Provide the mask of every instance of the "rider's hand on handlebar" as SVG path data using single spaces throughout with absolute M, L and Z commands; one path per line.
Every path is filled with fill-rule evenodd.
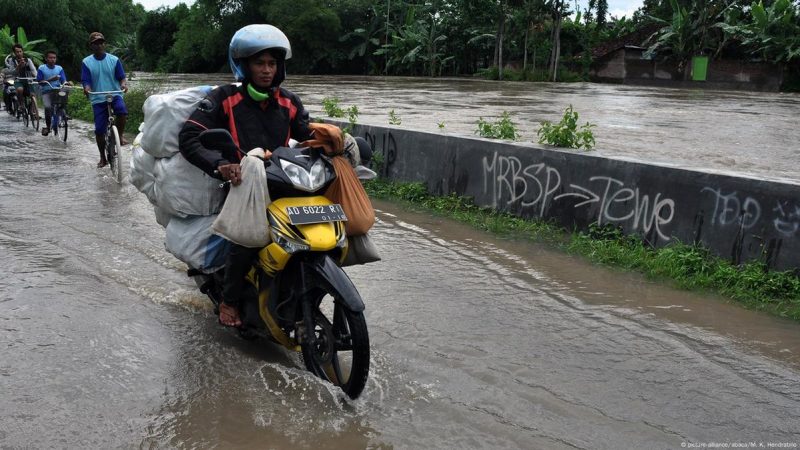
M 217 169 L 224 180 L 230 181 L 233 186 L 238 186 L 242 182 L 241 169 L 240 164 L 220 164 Z

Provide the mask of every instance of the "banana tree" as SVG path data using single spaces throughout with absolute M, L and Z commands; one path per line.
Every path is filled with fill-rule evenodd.
M 33 60 L 34 64 L 38 66 L 43 63 L 43 54 L 35 49 L 37 45 L 45 42 L 45 39 L 41 39 L 29 41 L 23 27 L 18 27 L 16 36 L 11 34 L 10 26 L 6 25 L 0 30 L 0 54 L 7 55 L 11 53 L 14 44 L 19 43 L 23 48 L 25 55 Z
M 680 6 L 676 0 L 670 0 L 672 8 L 672 17 L 670 21 L 665 20 L 655 17 L 650 18 L 657 22 L 665 26 L 659 30 L 648 38 L 648 42 L 654 41 L 649 47 L 645 53 L 645 57 L 651 58 L 657 51 L 668 49 L 672 56 L 678 60 L 678 68 L 681 73 L 684 73 L 685 64 L 694 53 L 697 46 L 695 42 L 696 31 L 693 26 L 693 22 L 689 12 L 685 7 Z
M 351 60 L 357 57 L 365 59 L 365 71 L 368 73 L 373 70 L 375 65 L 370 57 L 373 53 L 371 49 L 380 47 L 380 40 L 381 36 L 384 31 L 383 27 L 384 25 L 375 5 L 371 7 L 370 21 L 366 28 L 358 28 L 346 34 L 339 39 L 340 42 L 353 42 L 353 46 L 350 51 L 348 57 Z
M 740 39 L 743 46 L 751 49 L 766 61 L 777 63 L 788 63 L 800 59 L 800 21 L 797 17 L 800 13 L 795 5 L 789 0 L 777 0 L 768 7 L 765 7 L 762 1 L 752 3 L 750 10 L 750 22 L 744 22 L 727 20 L 716 25 L 728 33 Z

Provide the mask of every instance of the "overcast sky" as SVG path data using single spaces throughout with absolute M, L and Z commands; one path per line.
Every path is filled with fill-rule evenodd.
M 633 12 L 642 5 L 642 0 L 608 0 L 608 11 L 610 16 L 620 17 L 624 15 L 630 18 Z M 182 2 L 188 5 L 194 4 L 194 0 L 136 0 L 148 10 L 153 10 L 163 6 L 173 7 Z M 582 10 L 588 5 L 588 0 L 577 0 Z

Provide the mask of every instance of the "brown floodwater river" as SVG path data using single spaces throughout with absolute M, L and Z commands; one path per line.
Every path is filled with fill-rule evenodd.
M 127 182 L 117 186 L 107 169 L 95 169 L 96 153 L 89 124 L 74 121 L 68 144 L 44 137 L 0 111 L 0 448 L 374 448 L 669 449 L 756 443 L 800 446 L 800 324 L 737 307 L 715 297 L 678 291 L 631 274 L 605 269 L 537 245 L 495 238 L 458 223 L 376 201 L 378 221 L 371 234 L 384 260 L 346 269 L 365 300 L 371 343 L 371 373 L 362 397 L 346 401 L 338 391 L 310 376 L 295 356 L 268 342 L 247 342 L 217 324 L 210 304 L 185 275 L 186 266 L 164 250 L 164 230 L 156 223 L 149 201 Z
M 592 152 L 597 155 L 756 177 L 800 182 L 800 94 L 653 88 L 610 84 L 501 82 L 461 78 L 443 79 L 388 77 L 366 77 L 296 76 L 289 74 L 284 86 L 299 94 L 313 117 L 327 117 L 321 105 L 324 98 L 338 98 L 341 108 L 358 107 L 358 122 L 389 127 L 389 116 L 392 111 L 400 121 L 399 127 L 427 132 L 474 136 L 479 118 L 493 123 L 507 111 L 520 134 L 521 142 L 535 142 L 541 121 L 559 122 L 569 104 L 579 113 L 579 124 L 589 122 L 595 125 L 596 149 Z M 159 84 L 162 90 L 205 84 L 215 85 L 231 82 L 227 74 L 175 75 L 134 74 L 134 80 Z

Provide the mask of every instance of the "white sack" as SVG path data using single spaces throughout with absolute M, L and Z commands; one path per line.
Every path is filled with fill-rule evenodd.
M 263 149 L 257 148 L 250 151 L 241 163 L 242 181 L 238 186 L 231 186 L 223 207 L 217 219 L 213 225 L 213 230 L 219 235 L 242 246 L 253 248 L 259 248 L 267 245 L 270 241 L 266 212 L 267 205 L 271 202 L 267 189 L 266 173 L 263 161 L 265 154 Z
M 167 213 L 162 209 L 157 206 L 154 206 L 154 212 L 157 223 L 163 227 L 166 228 L 171 220 L 174 216 Z
M 224 190 L 220 187 L 221 181 L 206 174 L 200 169 L 188 162 L 179 152 L 178 153 L 169 158 L 160 158 L 156 159 L 154 171 L 155 185 L 154 193 L 155 197 L 155 204 L 171 215 L 179 217 L 195 216 L 204 216 L 218 213 L 224 201 Z
M 214 272 L 224 266 L 226 257 L 231 244 L 221 237 L 213 234 L 211 226 L 215 219 L 215 215 L 209 216 L 199 216 L 184 218 L 172 218 L 166 228 L 166 234 L 165 247 L 169 252 L 192 268 L 208 273 Z
M 140 192 L 144 193 L 152 204 L 156 205 L 155 188 L 155 177 L 154 175 L 156 160 L 153 156 L 147 153 L 134 141 L 130 162 L 130 181 Z M 137 141 L 141 135 L 140 132 Z
M 179 132 L 188 118 L 195 110 L 199 102 L 205 98 L 212 90 L 213 86 L 198 86 L 163 94 L 150 95 L 143 105 L 144 119 L 142 146 L 145 151 L 157 158 L 169 157 L 179 152 Z

